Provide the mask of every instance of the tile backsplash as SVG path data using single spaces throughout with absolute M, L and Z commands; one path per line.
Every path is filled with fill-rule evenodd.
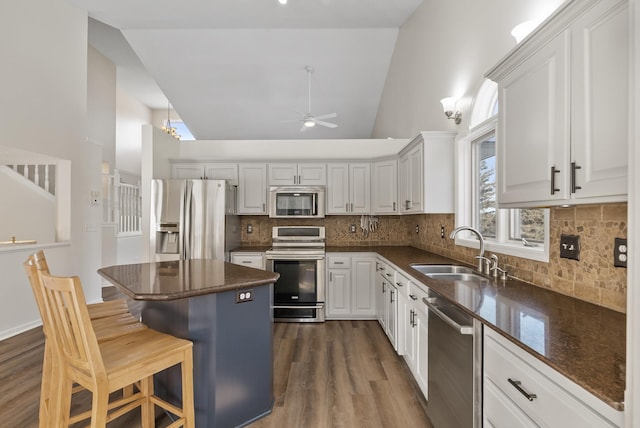
M 614 238 L 627 238 L 627 203 L 616 204 L 591 205 L 566 208 L 551 208 L 550 225 L 550 259 L 548 263 L 529 260 L 498 253 L 500 264 L 506 266 L 510 275 L 526 282 L 621 312 L 626 312 L 626 285 L 627 273 L 625 268 L 613 267 Z M 241 216 L 242 244 L 248 246 L 264 246 L 271 244 L 271 227 L 277 225 L 297 224 L 302 225 L 326 225 L 327 246 L 368 246 L 387 245 L 391 246 L 408 245 L 474 265 L 477 249 L 457 246 L 447 237 L 455 224 L 454 214 L 421 214 L 405 216 L 379 216 L 378 229 L 364 236 L 360 227 L 360 216 L 329 216 L 322 220 L 310 219 L 291 220 L 283 219 L 273 219 L 263 216 Z M 560 258 L 560 234 L 579 235 L 581 240 L 581 253 L 579 261 Z M 250 235 L 245 231 L 250 223 L 254 229 Z M 441 238 L 440 227 L 445 226 L 445 239 Z M 355 225 L 356 233 L 350 233 L 350 225 Z

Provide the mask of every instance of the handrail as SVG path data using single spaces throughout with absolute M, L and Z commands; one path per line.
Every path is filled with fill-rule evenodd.
M 12 236 L 11 240 L 4 241 L 0 241 L 0 245 L 22 245 L 35 244 L 38 242 L 35 240 L 16 240 L 16 236 Z

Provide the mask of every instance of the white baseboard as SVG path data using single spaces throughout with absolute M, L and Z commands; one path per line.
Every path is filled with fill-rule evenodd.
M 0 332 L 0 341 L 4 340 L 37 327 L 42 325 L 42 322 L 39 320 L 35 320 L 30 322 L 29 322 L 13 328 L 6 330 Z

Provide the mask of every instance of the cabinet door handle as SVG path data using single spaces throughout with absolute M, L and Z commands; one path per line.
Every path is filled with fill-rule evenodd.
M 578 190 L 582 189 L 581 186 L 577 186 L 576 183 L 576 170 L 581 169 L 581 166 L 577 165 L 576 162 L 572 162 L 571 165 L 571 193 L 576 193 L 576 190 Z
M 330 272 L 329 275 L 329 281 L 331 282 L 333 281 L 332 277 L 333 279 L 332 275 L 332 272 Z
M 390 303 L 394 303 L 394 292 L 392 289 L 390 292 Z
M 415 295 L 409 294 L 409 296 L 412 300 L 416 301 L 417 299 L 417 297 Z
M 513 386 L 523 395 L 529 400 L 527 401 L 532 401 L 537 398 L 536 394 L 529 393 L 522 388 L 521 385 L 521 381 L 515 380 L 508 378 L 508 382 Z
M 409 321 L 410 326 L 413 326 L 413 310 L 410 310 L 410 314 Z
M 551 166 L 551 179 L 550 194 L 554 196 L 555 192 L 559 192 L 561 190 L 557 188 L 556 187 L 556 182 L 555 184 L 556 174 L 557 174 L 561 172 L 560 170 L 556 169 L 556 167 L 555 166 Z
M 348 212 L 349 212 L 349 203 L 346 203 L 345 206 L 345 211 Z
M 396 202 L 393 202 L 393 210 L 395 213 L 396 209 Z
M 353 203 L 351 203 L 350 206 L 350 212 L 353 212 L 354 211 L 353 207 Z
M 262 207 L 263 212 L 266 212 L 266 204 L 264 203 L 263 202 Z

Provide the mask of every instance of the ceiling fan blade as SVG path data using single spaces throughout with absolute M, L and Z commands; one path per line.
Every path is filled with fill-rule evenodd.
M 319 125 L 324 126 L 330 128 L 334 128 L 338 127 L 338 125 L 333 123 L 317 120 L 317 118 L 314 118 L 314 122 Z
M 337 117 L 337 113 L 328 113 L 330 114 L 326 114 L 315 116 L 314 115 L 314 119 L 326 119 L 333 118 Z
M 307 132 L 305 131 L 309 128 L 303 124 L 302 129 L 301 127 L 300 132 Z

